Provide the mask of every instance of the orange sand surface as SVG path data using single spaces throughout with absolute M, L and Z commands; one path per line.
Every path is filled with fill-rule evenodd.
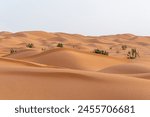
M 41 99 L 68 100 L 93 100 L 97 99 L 112 100 L 136 100 L 134 99 L 145 100 L 150 99 L 150 37 L 146 36 L 137 36 L 130 34 L 123 34 L 103 36 L 85 36 L 77 34 L 55 33 L 51 33 L 40 31 L 27 31 L 25 32 L 19 32 L 15 33 L 7 32 L 0 32 L 0 99 L 31 99 Z M 138 51 L 139 55 L 136 59 L 127 59 L 127 53 L 133 48 Z M 94 53 L 94 49 L 98 49 L 103 50 L 109 52 L 109 56 Z M 63 44 L 63 48 L 57 47 L 58 42 Z M 123 50 L 121 45 L 127 45 L 127 49 Z M 27 47 L 28 44 L 34 44 L 31 48 Z M 12 49 L 14 52 L 10 53 Z

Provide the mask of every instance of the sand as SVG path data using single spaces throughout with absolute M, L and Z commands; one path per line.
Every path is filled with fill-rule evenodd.
M 103 36 L 85 36 L 77 34 L 55 33 L 51 33 L 40 31 L 26 31 L 24 32 L 19 32 L 15 33 L 7 32 L 0 32 L 0 99 L 10 99 L 17 100 L 15 99 L 32 100 L 36 99 L 45 100 L 57 100 L 117 100 L 145 100 L 150 99 L 150 37 L 146 36 L 138 36 L 130 34 L 123 34 Z M 127 59 L 127 52 L 133 48 L 136 48 L 140 56 L 135 59 L 131 60 Z M 94 49 L 100 49 L 105 50 L 109 52 L 109 56 L 93 53 Z M 57 43 L 63 43 L 64 47 L 62 48 L 57 47 Z M 28 48 L 26 45 L 30 43 L 34 44 L 33 48 Z M 122 45 L 126 45 L 129 47 L 125 50 L 122 50 Z M 16 51 L 14 53 L 10 53 L 11 48 Z

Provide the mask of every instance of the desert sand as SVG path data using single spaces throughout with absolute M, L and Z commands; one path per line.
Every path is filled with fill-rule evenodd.
M 122 34 L 103 36 L 85 36 L 77 34 L 56 33 L 52 33 L 41 31 L 26 31 L 22 32 L 13 33 L 9 32 L 0 32 L 0 99 L 15 100 L 58 100 L 149 100 L 150 98 L 150 37 L 146 36 L 138 36 L 131 34 Z M 138 56 L 134 59 L 127 59 L 127 55 L 129 51 L 134 48 L 138 51 Z M 96 49 L 104 50 L 110 53 L 108 56 L 100 54 L 94 53 L 95 48 Z M 64 47 L 57 47 L 57 43 L 62 43 Z M 128 47 L 124 50 L 122 48 L 123 44 Z M 30 47 L 28 45 L 30 44 L 34 44 Z

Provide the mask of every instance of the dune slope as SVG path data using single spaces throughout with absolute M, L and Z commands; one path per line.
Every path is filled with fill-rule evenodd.
M 70 99 L 131 99 L 150 99 L 150 80 L 136 79 L 132 77 L 127 77 L 116 75 L 111 75 L 94 72 L 89 72 L 76 70 L 60 69 L 34 68 L 30 67 L 32 68 L 22 68 L 18 69 L 8 68 L 0 68 L 1 73 L 0 76 L 0 99 L 65 99 L 63 100 Z
M 100 72 L 108 73 L 121 74 L 133 74 L 146 73 L 150 73 L 150 67 L 146 65 L 139 64 L 133 63 L 128 63 L 130 64 L 125 64 L 117 65 L 109 67 L 106 68 L 99 71 Z
M 102 55 L 99 55 L 91 53 L 87 53 L 79 51 L 78 51 L 71 49 L 64 49 L 60 48 L 62 49 L 56 49 L 44 52 L 45 53 L 38 54 L 34 56 L 29 57 L 26 59 L 24 60 L 27 60 L 43 64 L 50 65 L 58 66 L 68 68 L 76 69 L 91 70 L 97 70 L 97 69 L 112 65 L 117 64 L 125 63 L 127 61 L 125 61 L 111 57 L 107 57 Z

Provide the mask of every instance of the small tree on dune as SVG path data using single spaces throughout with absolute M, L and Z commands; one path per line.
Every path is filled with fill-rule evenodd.
M 31 48 L 35 47 L 34 46 L 34 44 L 33 43 L 30 43 L 26 44 L 26 47 Z
M 12 48 L 10 50 L 10 54 L 12 54 L 16 53 L 16 50 Z
M 63 44 L 62 43 L 58 43 L 57 46 L 58 47 L 63 48 Z
M 96 49 L 95 48 L 94 53 L 105 55 L 108 56 L 110 54 L 108 52 L 103 50 Z
M 122 45 L 122 50 L 126 50 L 127 49 L 127 45 Z
M 139 54 L 136 49 L 130 49 L 132 50 L 128 52 L 127 57 L 129 59 L 136 59 L 137 57 L 138 55 L 139 57 Z

